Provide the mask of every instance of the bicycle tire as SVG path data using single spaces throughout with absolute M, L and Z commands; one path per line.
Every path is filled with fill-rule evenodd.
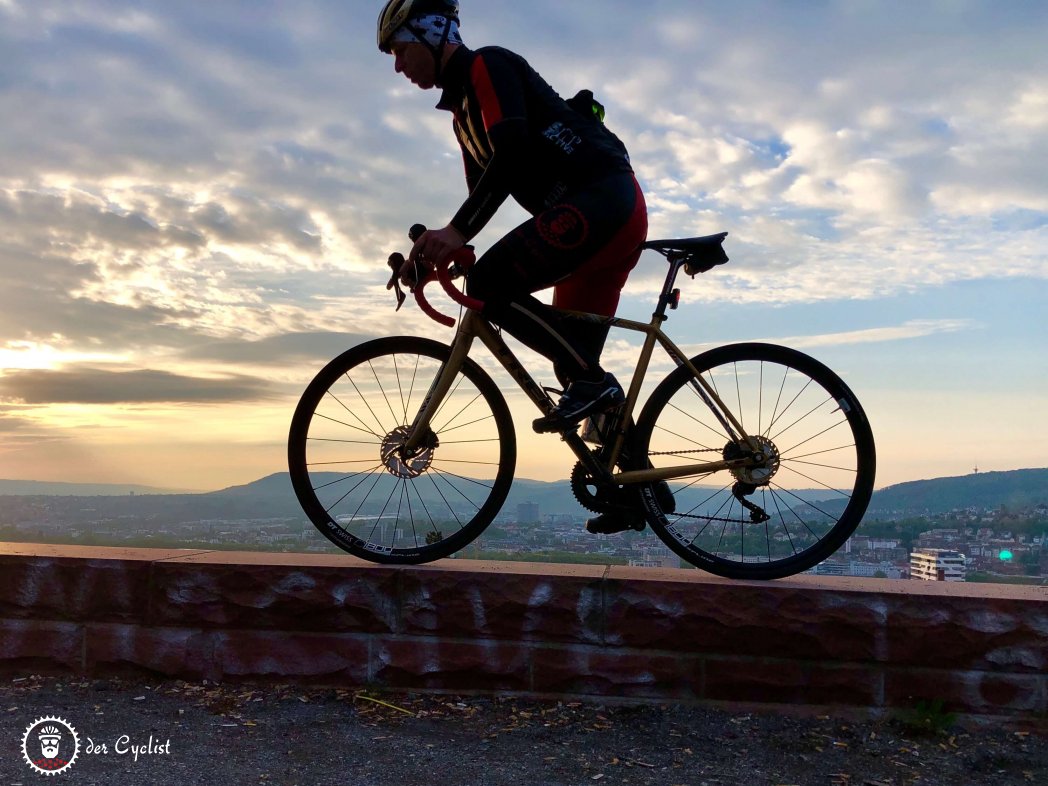
M 422 337 L 401 336 L 376 339 L 351 348 L 325 366 L 305 389 L 292 419 L 288 444 L 288 460 L 293 488 L 302 508 L 315 527 L 334 544 L 356 557 L 384 564 L 417 564 L 453 555 L 474 540 L 493 520 L 505 501 L 513 479 L 516 457 L 515 430 L 505 399 L 491 377 L 468 357 L 433 419 L 430 437 L 414 457 L 398 450 L 443 364 L 450 356 L 451 347 Z
M 728 578 L 767 580 L 807 571 L 836 552 L 858 526 L 872 496 L 876 467 L 875 445 L 869 422 L 858 400 L 839 376 L 817 360 L 795 350 L 769 344 L 747 343 L 723 346 L 697 356 L 690 361 L 751 437 L 758 436 L 768 460 L 763 468 L 705 473 L 669 481 L 675 504 L 660 504 L 653 483 L 642 486 L 640 495 L 648 523 L 659 538 L 679 556 L 703 570 Z M 658 467 L 727 459 L 732 440 L 693 387 L 691 371 L 681 365 L 654 389 L 640 416 L 635 437 L 638 458 Z M 757 522 L 731 489 L 738 483 L 756 487 L 746 499 L 770 518 Z

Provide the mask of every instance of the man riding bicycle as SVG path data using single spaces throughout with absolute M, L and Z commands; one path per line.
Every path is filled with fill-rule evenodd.
M 536 432 L 554 432 L 569 429 L 587 417 L 619 406 L 625 400 L 621 384 L 598 363 L 609 328 L 571 319 L 562 309 L 613 316 L 629 273 L 636 264 L 647 232 L 646 205 L 623 143 L 603 125 L 599 103 L 566 101 L 519 55 L 497 46 L 470 50 L 459 35 L 459 0 L 389 0 L 378 16 L 378 49 L 395 57 L 395 70 L 422 89 L 442 88 L 438 108 L 453 113 L 453 127 L 462 151 L 469 196 L 447 225 L 419 236 L 400 272 L 405 284 L 413 284 L 419 259 L 439 263 L 476 237 L 509 195 L 533 216 L 500 240 L 475 262 L 467 277 L 468 294 L 484 302 L 483 316 L 552 361 L 558 377 L 567 386 L 552 413 L 533 421 Z M 540 302 L 533 293 L 553 286 L 553 308 Z

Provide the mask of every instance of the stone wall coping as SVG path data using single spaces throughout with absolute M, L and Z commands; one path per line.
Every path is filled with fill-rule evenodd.
M 314 567 L 320 569 L 351 568 L 355 570 L 379 570 L 402 569 L 411 571 L 584 578 L 628 582 L 662 582 L 752 588 L 827 591 L 839 593 L 857 593 L 923 595 L 932 597 L 977 598 L 1048 603 L 1048 586 L 952 582 L 929 582 L 909 580 L 801 575 L 770 581 L 745 581 L 721 578 L 695 569 L 646 568 L 591 564 L 570 565 L 550 563 L 448 559 L 417 566 L 389 566 L 372 563 L 347 555 L 310 553 L 112 547 L 0 542 L 0 559 L 5 557 L 184 563 L 207 565 Z

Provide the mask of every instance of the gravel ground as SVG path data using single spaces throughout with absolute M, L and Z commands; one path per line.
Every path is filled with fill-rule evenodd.
M 609 705 L 587 702 L 364 692 L 276 685 L 218 685 L 203 683 L 26 678 L 0 683 L 0 786 L 48 782 L 22 759 L 22 737 L 38 718 L 55 715 L 75 727 L 81 751 L 71 767 L 50 781 L 83 784 L 164 784 L 398 786 L 405 783 L 469 784 L 475 786 L 658 784 L 774 786 L 820 784 L 829 786 L 976 785 L 1048 784 L 1048 734 L 992 725 L 960 729 L 941 713 L 878 722 L 764 713 L 732 713 L 704 707 L 653 704 Z

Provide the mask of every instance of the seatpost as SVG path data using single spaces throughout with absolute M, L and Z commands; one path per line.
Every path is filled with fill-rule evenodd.
M 660 324 L 667 319 L 666 312 L 667 308 L 676 309 L 679 303 L 680 291 L 674 288 L 675 279 L 681 267 L 686 261 L 686 257 L 675 258 L 667 254 L 670 266 L 667 275 L 653 318 L 658 320 Z

